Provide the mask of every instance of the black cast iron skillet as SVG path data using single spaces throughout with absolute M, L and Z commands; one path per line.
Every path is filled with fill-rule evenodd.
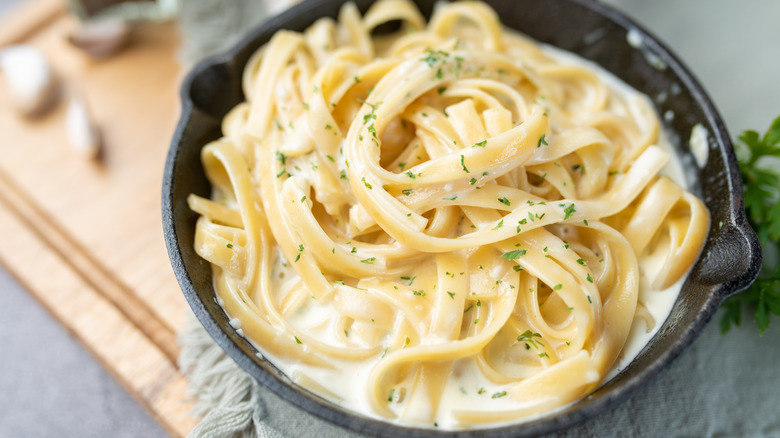
M 693 125 L 700 123 L 708 130 L 709 159 L 704 169 L 689 165 L 687 176 L 693 189 L 704 201 L 712 214 L 712 226 L 700 259 L 693 268 L 670 315 L 657 334 L 633 362 L 610 381 L 581 401 L 532 421 L 517 425 L 478 430 L 451 432 L 403 427 L 382 422 L 347 411 L 295 385 L 272 364 L 255 356 L 256 350 L 229 325 L 227 316 L 216 302 L 209 265 L 193 251 L 193 239 L 196 214 L 187 208 L 186 197 L 192 192 L 206 197 L 211 192 L 199 159 L 200 147 L 220 136 L 220 121 L 227 111 L 243 99 L 240 83 L 242 69 L 250 55 L 279 29 L 302 31 L 317 18 L 325 16 L 335 17 L 342 1 L 310 0 L 263 24 L 230 51 L 200 63 L 185 80 L 181 91 L 182 115 L 172 141 L 165 169 L 162 198 L 163 225 L 169 254 L 178 281 L 194 313 L 216 342 L 244 369 L 261 383 L 287 401 L 331 423 L 365 434 L 408 438 L 447 434 L 462 437 L 488 437 L 531 436 L 566 428 L 615 406 L 664 369 L 693 341 L 725 298 L 747 287 L 755 278 L 761 263 L 760 247 L 755 234 L 745 221 L 740 176 L 732 145 L 723 123 L 712 103 L 694 77 L 670 51 L 630 19 L 592 0 L 489 0 L 504 24 L 539 40 L 578 54 L 599 64 L 635 88 L 655 99 L 658 113 L 673 112 L 674 117 L 666 127 L 678 141 L 680 155 L 692 162 L 688 141 Z M 627 43 L 627 32 L 632 29 L 643 38 L 644 50 L 638 50 Z M 416 0 L 425 16 L 430 16 L 435 0 Z M 364 12 L 374 0 L 354 0 Z

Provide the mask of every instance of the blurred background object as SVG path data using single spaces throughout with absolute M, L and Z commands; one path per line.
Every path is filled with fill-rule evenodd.
M 89 20 L 99 20 L 107 17 L 116 18 L 121 18 L 128 21 L 162 21 L 175 18 L 181 6 L 180 0 L 68 0 L 70 10 L 79 18 L 84 21 Z

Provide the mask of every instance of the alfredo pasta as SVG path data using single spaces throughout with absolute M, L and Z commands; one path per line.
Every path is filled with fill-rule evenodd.
M 242 82 L 247 101 L 236 106 L 223 120 L 224 137 L 203 147 L 202 162 L 215 191 L 211 200 L 190 196 L 189 206 L 200 215 L 194 248 L 212 264 L 217 295 L 233 324 L 296 382 L 347 408 L 403 424 L 444 428 L 465 428 L 525 419 L 573 402 L 596 388 L 626 358 L 629 333 L 650 334 L 667 315 L 654 309 L 655 295 L 675 298 L 675 288 L 698 256 L 709 226 L 709 215 L 703 204 L 662 171 L 670 160 L 656 116 L 647 98 L 586 63 L 502 29 L 496 14 L 486 5 L 472 2 L 441 5 L 427 24 L 413 4 L 403 0 L 381 0 L 362 17 L 352 3 L 344 5 L 337 20 L 322 18 L 301 34 L 281 30 L 248 61 Z M 389 36 L 372 37 L 372 30 L 384 23 L 401 20 L 401 30 Z

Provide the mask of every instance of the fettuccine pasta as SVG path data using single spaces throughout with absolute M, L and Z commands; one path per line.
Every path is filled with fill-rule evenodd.
M 345 3 L 337 19 L 321 18 L 302 33 L 281 30 L 248 61 L 243 78 L 245 99 L 223 119 L 223 137 L 202 148 L 202 163 L 214 190 L 212 199 L 190 195 L 189 206 L 199 214 L 194 245 L 198 253 L 212 264 L 215 292 L 234 325 L 299 384 L 328 399 L 364 414 L 404 424 L 455 429 L 524 420 L 576 401 L 595 389 L 621 360 L 631 331 L 651 332 L 667 316 L 652 313 L 652 296 L 678 285 L 699 255 L 709 227 L 709 215 L 703 203 L 663 172 L 670 159 L 656 115 L 648 99 L 588 63 L 557 52 L 502 27 L 493 9 L 473 1 L 440 5 L 427 23 L 411 1 L 379 0 L 362 17 L 354 4 Z M 381 35 L 373 30 L 401 22 L 399 31 Z

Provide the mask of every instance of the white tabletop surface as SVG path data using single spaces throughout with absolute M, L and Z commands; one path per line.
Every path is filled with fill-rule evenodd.
M 47 437 L 145 437 L 166 436 L 161 429 L 74 338 L 65 330 L 0 266 L 0 344 L 3 350 L 0 365 L 0 436 Z M 655 0 L 604 0 L 630 15 L 666 43 L 688 66 L 701 81 L 724 117 L 733 138 L 744 129 L 764 130 L 780 112 L 780 2 L 775 0 Z M 774 345 L 780 343 L 780 320 L 775 320 L 769 332 L 760 339 L 748 316 L 739 331 L 726 336 L 738 336 L 740 341 Z M 1 15 L 20 0 L 0 0 Z M 744 375 L 736 376 L 734 384 L 750 378 L 747 360 Z M 582 435 L 590 435 L 587 422 L 580 430 Z M 682 366 L 686 359 L 685 355 L 672 366 Z M 708 330 L 710 338 L 717 327 L 710 326 Z M 732 399 L 737 401 L 750 395 L 741 395 Z M 751 436 L 764 436 L 759 432 L 751 432 Z M 658 435 L 649 429 L 646 436 Z M 652 393 L 652 383 L 644 391 Z

